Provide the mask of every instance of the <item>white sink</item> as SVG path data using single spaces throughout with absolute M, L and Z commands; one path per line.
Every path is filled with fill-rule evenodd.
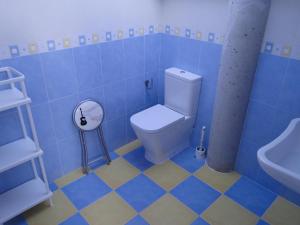
M 257 155 L 259 163 L 263 170 L 275 179 L 284 185 L 290 188 L 299 193 L 300 193 L 300 118 L 292 120 L 289 125 L 283 133 L 278 137 L 270 143 L 266 145 L 259 149 Z

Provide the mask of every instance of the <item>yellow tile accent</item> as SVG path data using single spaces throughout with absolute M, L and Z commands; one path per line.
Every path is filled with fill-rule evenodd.
M 110 187 L 115 188 L 119 187 L 120 186 L 125 183 L 139 174 L 139 170 L 132 166 L 125 160 L 121 158 L 115 159 L 117 160 L 112 161 L 110 165 L 106 165 L 99 168 L 95 171 L 96 174 L 107 183 Z
M 54 193 L 53 198 L 53 205 L 51 208 L 48 204 L 44 203 L 40 204 L 28 211 L 24 213 L 24 215 L 29 225 L 54 225 L 58 224 L 69 217 L 76 213 L 76 210 L 72 204 L 63 193 L 63 192 L 59 190 Z
M 300 207 L 286 200 L 281 197 L 277 197 L 277 198 L 265 213 L 263 217 L 267 222 L 273 225 L 299 225 L 300 223 Z
M 145 174 L 161 186 L 167 190 L 170 190 L 182 181 L 188 176 L 189 176 L 189 173 L 179 167 L 172 162 L 168 161 L 161 165 L 156 165 L 150 168 L 144 172 Z
M 144 34 L 144 28 L 139 28 L 139 35 L 143 36 Z
M 94 43 L 98 43 L 100 40 L 100 38 L 98 34 L 94 33 L 93 35 L 92 33 L 92 42 Z
M 202 215 L 202 216 L 209 224 L 214 225 L 255 225 L 258 221 L 259 218 L 256 215 L 242 207 L 225 196 L 223 194 L 219 199 L 210 206 Z
M 115 151 L 116 153 L 120 155 L 124 155 L 129 152 L 141 146 L 142 145 L 140 141 L 138 139 L 136 140 L 131 142 L 121 147 Z
M 197 216 L 193 211 L 189 209 L 169 194 L 166 194 L 161 198 L 143 211 L 142 211 L 141 215 L 147 220 L 149 224 L 154 225 L 190 225 L 197 217 Z
M 290 56 L 292 51 L 292 47 L 287 45 L 283 47 L 281 51 L 281 55 L 284 56 L 288 57 L 289 56 Z
M 227 189 L 229 189 L 240 177 L 240 175 L 239 174 L 235 172 L 227 173 L 222 173 L 215 171 L 207 166 L 208 165 L 205 165 L 195 173 L 196 178 L 197 177 L 217 190 L 224 193 Z
M 32 43 L 28 45 L 28 49 L 30 54 L 33 54 L 38 52 L 38 45 L 36 43 Z
M 202 33 L 200 32 L 196 32 L 196 38 L 197 40 L 201 40 L 202 38 Z
M 180 35 L 181 31 L 179 27 L 176 27 L 175 30 L 175 35 Z
M 64 40 L 63 38 L 63 47 L 66 48 L 72 47 L 71 46 L 71 42 L 69 38 L 65 38 Z
M 73 171 L 70 173 L 56 180 L 55 181 L 55 182 L 59 188 L 61 188 L 70 183 L 80 178 L 84 175 L 81 170 L 82 169 L 78 169 L 74 171 Z
M 117 33 L 117 35 L 118 39 L 122 39 L 124 35 L 123 31 L 121 30 L 120 29 Z
M 90 225 L 121 225 L 125 224 L 136 215 L 136 211 L 132 208 L 118 196 L 115 192 L 111 192 L 111 193 L 107 195 L 81 211 L 81 215 L 87 220 Z

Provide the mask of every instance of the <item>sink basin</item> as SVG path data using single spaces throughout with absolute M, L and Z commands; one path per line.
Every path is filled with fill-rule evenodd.
M 292 120 L 284 132 L 278 137 L 268 144 L 264 146 L 259 149 L 257 155 L 259 164 L 265 172 L 284 185 L 290 188 L 299 193 L 300 193 L 300 118 Z

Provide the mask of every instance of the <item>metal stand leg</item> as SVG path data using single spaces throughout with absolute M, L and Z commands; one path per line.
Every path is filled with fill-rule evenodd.
M 107 147 L 105 142 L 103 133 L 102 126 L 99 126 L 97 130 L 98 135 L 103 146 L 103 152 L 106 158 L 108 166 L 110 164 L 111 160 Z
M 89 172 L 88 161 L 88 152 L 86 143 L 85 138 L 84 132 L 80 130 L 79 132 L 80 138 L 82 149 L 82 169 L 83 173 L 87 174 Z

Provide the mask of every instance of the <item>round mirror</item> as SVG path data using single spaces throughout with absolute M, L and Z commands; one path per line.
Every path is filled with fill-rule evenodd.
M 101 124 L 104 118 L 104 112 L 103 108 L 101 104 L 95 101 L 91 100 L 85 100 L 77 105 L 74 110 L 73 115 L 73 120 L 75 125 L 80 129 L 86 131 L 90 131 L 95 129 L 99 127 Z

